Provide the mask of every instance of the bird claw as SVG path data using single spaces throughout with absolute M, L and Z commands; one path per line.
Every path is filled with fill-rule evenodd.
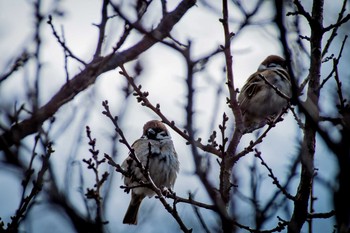
M 278 120 L 277 117 L 279 116 L 275 115 L 270 115 L 272 116 L 268 116 L 265 121 L 267 122 L 265 123 L 271 126 L 275 125 L 276 123 L 283 120 L 282 116 L 281 118 L 280 116 Z
M 161 190 L 162 194 L 165 196 L 173 195 L 174 193 L 171 189 L 166 187 L 162 187 Z

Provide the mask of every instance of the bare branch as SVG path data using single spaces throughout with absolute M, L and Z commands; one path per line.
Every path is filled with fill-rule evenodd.
M 310 14 L 305 10 L 303 6 L 299 0 L 294 0 L 293 2 L 297 8 L 298 11 L 294 13 L 299 14 L 303 16 L 307 19 L 309 23 L 311 23 L 313 19 L 312 18 Z
M 85 66 L 87 66 L 87 63 L 82 60 L 73 54 L 73 52 L 69 49 L 64 40 L 61 39 L 56 30 L 53 24 L 53 19 L 51 15 L 50 14 L 47 23 L 50 25 L 54 36 L 67 54 L 74 59 L 81 63 Z
M 305 127 L 301 153 L 302 170 L 297 193 L 295 196 L 294 209 L 292 217 L 288 226 L 288 230 L 290 233 L 299 232 L 306 220 L 308 209 L 308 203 L 310 195 L 310 191 L 314 174 L 314 161 L 316 133 L 315 124 L 315 120 L 312 118 L 307 116 L 305 122 Z M 320 76 L 322 60 L 321 47 L 322 38 L 323 10 L 324 0 L 313 1 L 312 14 L 313 21 L 310 25 L 312 31 L 310 41 L 311 60 L 309 77 L 310 77 L 309 85 L 307 93 L 307 98 L 306 102 L 312 102 L 316 107 L 316 111 L 312 113 L 318 118 L 319 113 L 317 108 L 318 106 L 319 96 Z
M 20 68 L 25 66 L 25 65 L 29 60 L 31 57 L 31 56 L 25 49 L 15 60 L 11 66 L 10 70 L 0 76 L 0 83 L 7 79 L 9 77 Z
M 221 156 L 221 153 L 216 148 L 211 145 L 205 145 L 200 142 L 200 140 L 195 140 L 191 142 L 188 133 L 180 129 L 176 126 L 174 121 L 169 120 L 161 111 L 160 109 L 160 105 L 158 104 L 155 106 L 147 99 L 148 93 L 141 90 L 142 86 L 141 85 L 137 86 L 134 81 L 134 80 L 127 72 L 123 66 L 120 66 L 121 70 L 122 70 L 121 74 L 125 77 L 133 88 L 136 93 L 133 95 L 137 96 L 138 103 L 139 102 L 141 102 L 141 106 L 142 105 L 149 108 L 150 109 L 160 117 L 162 121 L 170 127 L 177 133 L 186 140 L 189 142 L 187 143 L 194 143 L 196 146 L 204 151 L 209 152 L 218 156 Z
M 25 197 L 25 190 L 30 180 L 26 178 L 23 184 L 24 185 L 23 190 L 21 201 L 19 206 L 16 212 L 16 215 L 12 217 L 12 221 L 8 224 L 7 231 L 12 232 L 17 232 L 20 222 L 24 217 L 30 206 L 37 197 L 37 196 L 42 190 L 44 183 L 45 179 L 44 178 L 45 174 L 48 169 L 49 165 L 49 160 L 51 155 L 54 151 L 50 142 L 46 147 L 46 151 L 44 155 L 41 156 L 42 162 L 41 169 L 38 171 L 36 179 L 33 182 L 33 186 L 29 194 Z M 30 178 L 33 175 L 34 171 L 32 167 L 32 163 L 34 158 L 36 154 L 35 149 L 37 144 L 37 140 L 39 140 L 39 135 L 36 139 L 36 142 L 33 149 L 33 154 L 32 158 L 28 172 L 27 176 Z
M 247 154 L 253 151 L 254 147 L 262 142 L 263 140 L 267 135 L 270 130 L 275 127 L 278 122 L 282 121 L 282 116 L 287 112 L 288 108 L 288 107 L 285 108 L 272 120 L 273 121 L 268 123 L 268 127 L 266 129 L 255 141 L 251 141 L 249 145 L 250 146 L 245 147 L 244 150 L 238 153 L 232 158 L 233 162 L 234 163 L 235 163 L 241 158 Z
M 99 33 L 97 45 L 94 56 L 93 55 L 94 59 L 95 59 L 101 56 L 102 45 L 103 45 L 105 38 L 105 31 L 108 19 L 109 19 L 107 9 L 109 2 L 109 0 L 103 0 L 101 14 L 101 22 L 97 26 L 99 30 Z
M 115 68 L 127 62 L 132 60 L 158 42 L 152 38 L 145 36 L 143 39 L 130 48 L 120 53 L 112 54 L 100 59 L 94 60 L 85 67 L 85 69 L 78 74 L 61 88 L 51 99 L 48 103 L 38 109 L 36 114 L 18 124 L 14 125 L 11 129 L 0 136 L 0 150 L 4 150 L 28 135 L 36 132 L 39 126 L 56 113 L 59 108 L 71 100 L 78 94 L 94 83 L 99 75 Z M 176 9 L 166 15 L 152 32 L 160 40 L 166 37 L 172 29 L 175 24 L 179 22 L 183 15 L 195 4 L 196 0 L 184 0 L 178 5 Z
M 279 190 L 289 199 L 293 201 L 295 200 L 295 197 L 290 194 L 280 183 L 278 179 L 274 174 L 272 170 L 266 163 L 261 156 L 261 152 L 255 149 L 255 157 L 256 157 L 260 160 L 262 165 L 267 169 L 269 173 L 269 177 L 273 180 L 273 184 L 276 185 Z
M 346 15 L 348 16 L 344 17 L 345 10 L 346 12 L 346 7 L 347 1 L 345 0 L 343 0 L 343 4 L 340 11 L 338 15 L 338 18 L 335 25 L 331 25 L 322 29 L 324 33 L 330 30 L 332 30 L 331 34 L 324 47 L 322 53 L 322 57 L 324 57 L 328 52 L 330 46 L 337 35 L 338 30 L 342 24 L 341 21 L 345 19 L 347 18 L 345 17 L 350 17 L 350 15 Z
M 83 159 L 83 162 L 87 164 L 89 169 L 93 171 L 95 178 L 95 183 L 92 189 L 88 188 L 85 194 L 86 198 L 94 200 L 96 205 L 96 212 L 95 221 L 97 226 L 102 233 L 103 225 L 109 223 L 103 220 L 103 212 L 102 205 L 103 199 L 101 196 L 101 189 L 109 175 L 108 171 L 100 175 L 99 166 L 107 161 L 105 158 L 99 159 L 98 154 L 99 156 L 99 150 L 96 150 L 96 139 L 91 137 L 91 131 L 89 126 L 86 126 L 86 133 L 89 140 L 88 144 L 91 148 L 90 147 L 89 151 L 93 157 L 88 159 Z

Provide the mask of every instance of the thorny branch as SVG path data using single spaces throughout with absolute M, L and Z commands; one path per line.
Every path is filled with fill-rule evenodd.
M 274 174 L 272 170 L 266 163 L 261 156 L 261 152 L 256 149 L 255 150 L 255 157 L 259 159 L 260 160 L 262 165 L 267 169 L 269 173 L 269 177 L 273 180 L 273 184 L 275 184 L 278 189 L 289 199 L 293 201 L 295 200 L 295 197 L 290 194 L 280 183 L 278 179 Z
M 17 230 L 21 221 L 26 215 L 26 213 L 38 195 L 42 190 L 45 181 L 44 177 L 49 167 L 49 161 L 50 157 L 54 151 L 52 148 L 52 144 L 50 143 L 46 145 L 46 149 L 45 154 L 41 155 L 42 163 L 41 168 L 38 172 L 36 177 L 33 181 L 33 186 L 29 194 L 25 195 L 27 189 L 29 184 L 30 179 L 33 177 L 35 171 L 32 166 L 34 160 L 36 156 L 35 148 L 36 150 L 37 143 L 39 139 L 39 136 L 36 136 L 35 142 L 32 154 L 32 158 L 27 171 L 25 172 L 27 173 L 22 183 L 23 187 L 23 191 L 21 201 L 15 215 L 11 217 L 11 222 L 9 223 L 6 231 L 12 232 Z
M 276 116 L 272 122 L 269 122 L 268 126 L 266 129 L 255 141 L 251 141 L 249 145 L 250 146 L 245 147 L 244 150 L 243 150 L 235 155 L 233 159 L 234 163 L 235 163 L 241 158 L 247 154 L 253 151 L 254 147 L 262 142 L 263 140 L 267 135 L 270 130 L 275 127 L 278 122 L 282 121 L 282 116 L 287 112 L 288 108 L 289 107 L 287 107 Z
M 147 97 L 148 97 L 149 93 L 145 91 L 142 91 L 142 87 L 141 85 L 137 86 L 134 81 L 134 80 L 127 72 L 123 66 L 120 66 L 121 70 L 123 70 L 119 73 L 124 76 L 132 87 L 133 87 L 137 101 L 141 103 L 141 105 L 146 107 L 150 109 L 160 117 L 162 121 L 175 131 L 178 134 L 190 143 L 194 143 L 196 146 L 204 151 L 209 152 L 218 156 L 222 155 L 221 154 L 219 150 L 218 150 L 214 147 L 210 145 L 206 145 L 202 144 L 200 139 L 191 142 L 188 134 L 186 130 L 182 130 L 176 126 L 174 121 L 170 121 L 161 111 L 160 108 L 160 104 L 156 104 L 156 106 L 155 106 L 149 101 Z
M 92 199 L 95 201 L 96 207 L 96 214 L 95 219 L 96 223 L 101 230 L 100 231 L 102 232 L 103 225 L 109 223 L 103 220 L 103 212 L 102 205 L 103 199 L 101 196 L 101 189 L 103 185 L 106 181 L 110 173 L 106 172 L 104 172 L 100 177 L 100 171 L 99 169 L 101 164 L 105 163 L 106 159 L 105 158 L 99 159 L 98 154 L 99 156 L 99 150 L 96 150 L 96 139 L 91 137 L 91 132 L 90 127 L 86 126 L 86 133 L 89 140 L 88 144 L 92 148 L 88 149 L 92 156 L 92 158 L 87 159 L 83 159 L 83 162 L 87 164 L 88 165 L 88 169 L 92 170 L 95 176 L 95 181 L 94 188 L 90 189 L 91 188 L 87 188 L 85 195 L 87 199 Z

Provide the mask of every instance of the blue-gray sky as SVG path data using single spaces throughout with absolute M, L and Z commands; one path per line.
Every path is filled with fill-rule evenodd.
M 62 107 L 55 116 L 57 120 L 51 132 L 57 139 L 54 146 L 55 151 L 52 160 L 60 184 L 64 187 L 67 162 L 71 159 L 79 161 L 89 156 L 87 141 L 81 122 L 85 119 L 97 141 L 98 149 L 102 152 L 111 153 L 109 138 L 114 133 L 111 123 L 101 113 L 102 109 L 101 102 L 108 99 L 112 112 L 117 113 L 123 104 L 123 95 L 120 91 L 126 80 L 114 70 L 100 76 L 95 85 L 77 96 L 74 100 Z M 159 103 L 164 114 L 181 126 L 184 124 L 184 108 L 186 92 L 185 84 L 186 68 L 180 55 L 163 45 L 156 45 L 140 56 L 139 60 L 144 68 L 141 78 L 144 90 L 150 91 L 149 99 L 154 103 Z M 100 22 L 101 1 L 93 0 L 61 1 L 60 7 L 65 14 L 62 18 L 54 17 L 54 24 L 60 34 L 62 26 L 67 44 L 74 54 L 88 62 L 91 60 L 97 39 L 97 28 L 91 24 Z M 32 40 L 34 19 L 29 1 L 13 0 L 0 0 L 0 49 L 2 56 L 0 60 L 0 70 L 6 70 L 9 61 L 25 48 L 31 50 L 34 46 L 28 46 L 28 42 Z M 261 61 L 269 54 L 283 54 L 276 38 L 277 31 L 271 26 L 252 26 L 245 29 L 233 40 L 233 54 L 235 83 L 238 88 L 242 87 L 247 77 L 256 70 Z M 119 187 L 122 182 L 120 174 L 114 174 L 113 186 L 113 194 L 109 200 L 106 218 L 111 222 L 108 226 L 111 233 L 117 229 L 130 232 L 164 232 L 165 224 L 167 230 L 175 232 L 179 229 L 175 222 L 154 198 L 145 200 L 140 212 L 140 224 L 136 227 L 122 225 L 121 220 L 128 204 L 129 198 Z M 206 8 L 199 1 L 184 17 L 171 33 L 173 37 L 184 43 L 191 39 L 193 45 L 193 56 L 198 57 L 208 54 L 223 44 L 223 30 L 216 13 Z M 302 134 L 289 112 L 258 148 L 263 152 L 263 157 L 279 178 L 283 180 L 297 152 L 297 146 Z M 223 55 L 219 55 L 209 62 L 206 72 L 198 73 L 195 78 L 195 85 L 198 89 L 195 99 L 196 106 L 195 125 L 198 129 L 198 136 L 206 140 L 210 133 L 209 123 L 212 119 L 215 101 L 216 85 L 223 81 Z M 64 64 L 64 56 L 48 24 L 44 24 L 42 33 L 44 46 L 42 51 L 43 65 L 40 98 L 41 104 L 45 104 L 65 81 Z M 195 192 L 198 200 L 207 201 L 208 197 L 199 181 L 193 174 L 193 163 L 189 148 L 183 139 L 171 131 L 182 167 L 174 189 L 179 196 L 186 196 L 188 191 Z M 0 191 L 0 217 L 7 222 L 18 204 L 20 188 L 20 180 L 6 169 L 0 169 L 0 187 L 10 187 Z M 25 102 L 27 84 L 33 80 L 33 69 L 30 65 L 0 85 L 1 108 L 6 103 L 13 103 L 15 99 L 20 103 Z M 131 142 L 141 136 L 142 127 L 145 122 L 156 117 L 154 113 L 138 104 L 132 97 L 121 124 L 127 139 Z M 33 232 L 45 232 L 54 225 L 61 232 L 70 229 L 67 220 L 61 216 L 58 224 L 56 220 L 57 213 L 51 210 L 51 206 L 40 206 L 33 209 L 31 217 L 26 220 Z M 322 140 L 318 139 L 315 163 L 322 178 L 332 181 L 335 177 L 336 167 L 335 159 L 322 144 Z M 240 190 L 245 193 L 248 189 L 249 166 L 255 158 L 250 153 L 238 163 L 235 170 L 240 182 Z M 330 211 L 332 207 L 331 198 L 324 186 L 316 184 L 318 199 L 315 206 L 317 212 Z M 78 190 L 78 166 L 74 166 L 72 176 L 68 179 L 71 183 L 71 194 L 75 205 L 83 209 L 83 204 Z M 112 23 L 108 29 L 107 43 L 103 51 L 108 53 L 120 35 L 123 24 Z M 192 207 L 180 203 L 178 210 L 188 226 L 195 227 L 196 232 L 200 231 L 197 220 L 193 218 Z M 215 122 L 215 128 L 221 121 L 222 112 L 226 112 L 229 116 L 232 128 L 233 117 L 226 105 L 227 90 L 224 86 Z M 264 180 L 262 187 L 262 197 L 271 195 L 271 190 L 275 189 L 264 168 L 260 167 Z M 156 25 L 160 16 L 159 3 L 154 1 L 151 8 L 159 10 L 147 13 L 147 25 Z M 325 220 L 315 223 L 315 232 L 331 232 L 333 228 L 333 221 Z M 258 17 L 263 21 L 272 18 L 271 7 L 267 2 Z M 72 77 L 78 73 L 80 66 L 75 62 L 69 62 L 69 72 Z M 213 226 L 217 220 L 210 211 L 203 211 L 208 224 Z M 250 224 L 253 219 L 250 212 L 240 211 L 243 223 Z M 84 177 L 88 186 L 93 184 L 92 176 L 83 164 Z M 118 162 L 122 161 L 127 155 L 127 149 L 120 144 Z M 240 149 L 244 148 L 255 135 L 246 135 L 241 142 Z M 124 49 L 139 39 L 141 35 L 135 34 L 125 44 Z M 71 116 L 72 125 L 61 134 L 61 130 Z M 78 137 L 81 144 L 77 150 L 71 153 Z M 123 1 L 123 9 L 127 12 L 130 6 L 129 1 Z M 298 180 L 294 180 L 290 192 L 295 193 Z M 217 174 L 215 158 L 212 158 L 213 174 Z M 170 0 L 168 8 L 174 7 L 178 1 Z M 25 141 L 30 145 L 34 139 L 30 135 Z M 275 226 L 275 219 L 265 227 Z M 328 15 L 333 13 L 327 12 L 326 20 L 333 20 Z M 241 203 L 236 203 L 238 208 L 246 206 Z M 51 4 L 47 3 L 44 9 L 49 9 Z M 84 118 L 86 109 L 88 118 Z M 132 71 L 132 66 L 125 66 Z M 231 11 L 232 16 L 238 12 Z M 236 29 L 232 23 L 231 28 Z

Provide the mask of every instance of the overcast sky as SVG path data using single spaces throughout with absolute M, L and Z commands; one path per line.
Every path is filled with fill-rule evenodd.
M 56 115 L 57 122 L 54 124 L 52 133 L 57 139 L 54 146 L 55 152 L 52 159 L 60 183 L 64 186 L 67 161 L 71 158 L 78 161 L 89 156 L 87 142 L 84 129 L 81 124 L 88 108 L 88 117 L 86 122 L 91 128 L 93 136 L 97 138 L 98 149 L 103 153 L 111 153 L 109 136 L 114 134 L 112 124 L 101 113 L 103 100 L 108 100 L 112 110 L 116 115 L 123 106 L 123 94 L 120 90 L 125 83 L 124 78 L 115 70 L 101 75 L 95 85 L 77 96 L 72 102 L 62 107 Z M 184 123 L 184 108 L 186 92 L 185 83 L 186 70 L 183 59 L 175 52 L 163 45 L 156 45 L 140 56 L 139 60 L 144 69 L 140 77 L 144 90 L 150 92 L 150 100 L 154 103 L 160 103 L 163 113 L 181 127 Z M 91 24 L 100 22 L 101 2 L 96 0 L 61 1 L 60 8 L 65 14 L 63 18 L 54 17 L 55 28 L 61 33 L 62 26 L 67 44 L 74 54 L 87 62 L 91 61 L 97 39 L 97 28 Z M 25 48 L 32 39 L 32 32 L 34 21 L 30 1 L 12 0 L 0 0 L 0 51 L 2 55 L 0 62 L 0 71 L 6 70 L 9 61 Z M 254 72 L 265 57 L 271 54 L 282 54 L 276 38 L 276 32 L 272 26 L 252 26 L 247 28 L 234 39 L 233 46 L 234 73 L 236 85 L 240 89 L 250 74 Z M 193 57 L 199 57 L 214 51 L 223 41 L 223 30 L 216 13 L 206 8 L 199 1 L 184 17 L 172 32 L 172 36 L 182 42 L 193 41 Z M 152 212 L 152 218 L 147 218 L 147 223 L 133 227 L 121 225 L 121 220 L 129 202 L 129 196 L 119 189 L 121 182 L 120 174 L 114 174 L 115 178 L 112 183 L 115 187 L 107 209 L 110 232 L 115 232 L 114 229 L 131 232 L 163 232 L 162 224 L 169 224 L 169 230 L 176 232 L 178 228 L 175 222 L 154 198 L 145 200 L 140 211 L 140 223 Z M 298 141 L 301 135 L 291 114 L 287 114 L 284 121 L 272 130 L 262 144 L 258 146 L 265 160 L 273 169 L 276 175 L 283 181 L 297 151 Z M 195 78 L 195 84 L 198 89 L 195 100 L 196 108 L 195 123 L 198 130 L 198 135 L 206 141 L 211 131 L 210 124 L 216 104 L 214 100 L 218 85 L 224 81 L 222 53 L 209 62 L 206 72 L 198 73 Z M 59 89 L 65 83 L 64 58 L 62 50 L 53 36 L 49 24 L 43 24 L 44 48 L 42 52 L 44 63 L 40 97 L 41 104 L 45 104 Z M 181 164 L 181 169 L 175 188 L 176 193 L 181 196 L 186 196 L 189 191 L 195 192 L 199 200 L 208 201 L 207 196 L 197 178 L 193 176 L 193 163 L 189 149 L 184 140 L 171 131 Z M 21 189 L 19 178 L 8 171 L 0 169 L 0 187 L 9 187 L 0 191 L 0 217 L 7 222 L 17 207 Z M 128 140 L 132 142 L 141 136 L 143 123 L 151 119 L 157 118 L 154 113 L 138 104 L 133 97 L 122 121 L 123 130 Z M 51 206 L 38 206 L 27 221 L 31 224 L 32 232 L 63 232 L 69 232 L 69 223 L 62 217 L 56 222 L 57 213 L 50 210 Z M 32 78 L 33 69 L 27 68 L 0 85 L 1 104 L 25 101 L 25 88 Z M 334 180 L 336 169 L 335 158 L 318 142 L 315 164 L 320 170 L 321 177 L 327 180 Z M 240 188 L 244 193 L 248 188 L 249 166 L 255 158 L 250 153 L 235 166 L 237 176 L 240 180 Z M 331 198 L 321 185 L 317 185 L 318 200 L 315 208 L 317 212 L 327 212 L 332 209 Z M 104 54 L 108 53 L 120 35 L 122 24 L 112 23 L 108 29 L 108 36 Z M 217 109 L 217 116 L 215 120 L 215 130 L 220 122 L 223 111 L 229 115 L 232 127 L 233 117 L 226 105 L 227 90 L 225 86 Z M 83 205 L 78 192 L 78 166 L 74 167 L 70 180 L 73 187 L 70 192 L 78 207 Z M 193 218 L 192 207 L 180 204 L 178 210 L 188 226 L 197 227 L 197 220 Z M 264 177 L 262 196 L 269 196 L 275 188 L 263 167 L 259 167 Z M 315 232 L 332 232 L 333 222 L 328 220 L 315 223 Z M 147 26 L 156 26 L 160 16 L 159 12 L 152 11 L 147 13 Z M 265 4 L 256 21 L 271 19 L 272 13 L 269 4 Z M 78 73 L 81 66 L 75 62 L 69 62 L 69 72 L 71 77 Z M 249 224 L 252 219 L 251 213 L 239 212 L 244 224 Z M 240 145 L 241 150 L 256 136 L 252 134 L 244 137 Z M 127 149 L 119 145 L 119 163 L 127 156 Z M 211 212 L 203 211 L 210 225 L 215 225 L 216 217 L 210 216 Z M 92 177 L 83 164 L 84 172 L 87 184 L 93 184 Z M 136 33 L 126 44 L 123 49 L 127 48 L 140 38 Z M 78 137 L 81 141 L 81 145 L 72 157 L 72 149 Z M 69 118 L 74 123 L 61 135 L 61 130 L 67 122 Z M 296 178 L 290 191 L 293 195 L 298 182 Z M 128 1 L 124 1 L 123 8 L 126 13 L 130 6 Z M 179 1 L 169 0 L 169 10 Z M 25 138 L 28 143 L 33 142 L 33 136 Z M 45 10 L 51 6 L 48 0 Z M 275 226 L 275 220 L 267 228 Z M 127 66 L 131 73 L 133 66 Z M 159 9 L 154 2 L 152 7 Z M 212 167 L 216 166 L 214 157 Z M 238 207 L 245 205 L 237 202 Z M 213 175 L 217 173 L 213 167 Z M 236 29 L 232 23 L 231 28 Z

